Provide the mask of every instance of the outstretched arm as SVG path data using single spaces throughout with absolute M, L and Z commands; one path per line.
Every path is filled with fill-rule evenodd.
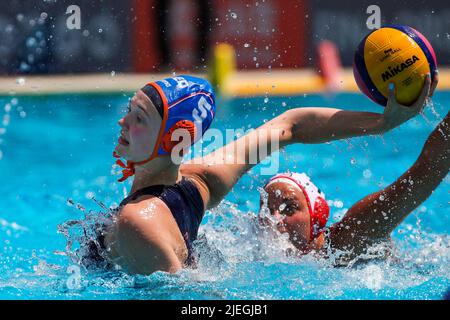
M 437 83 L 437 75 L 432 84 L 429 75 L 420 96 L 413 106 L 408 107 L 400 105 L 396 101 L 393 88 L 391 88 L 387 105 L 383 114 L 364 112 L 356 112 L 330 108 L 300 108 L 288 110 L 279 116 L 266 123 L 250 133 L 200 159 L 195 159 L 185 164 L 180 168 L 182 175 L 189 176 L 196 181 L 203 198 L 206 208 L 211 208 L 218 204 L 232 188 L 242 175 L 270 154 L 285 146 L 295 143 L 319 143 L 358 136 L 383 133 L 398 126 L 418 114 L 424 106 L 426 99 L 434 89 Z M 261 155 L 261 150 L 267 150 L 267 152 Z
M 419 97 L 413 105 L 408 107 L 400 105 L 395 98 L 395 88 L 390 86 L 388 101 L 383 114 L 364 112 L 344 111 L 344 110 L 328 108 L 303 108 L 293 109 L 288 111 L 290 121 L 292 126 L 293 138 L 293 143 L 297 142 L 306 143 L 319 143 L 365 135 L 382 134 L 400 125 L 418 114 L 423 108 L 426 102 L 427 97 L 431 96 L 438 82 L 438 77 L 435 73 L 432 84 L 429 76 L 426 77 L 425 84 Z
M 352 206 L 341 221 L 333 225 L 330 229 L 330 241 L 332 248 L 352 252 L 351 257 L 362 253 L 369 246 L 378 241 L 388 238 L 390 234 L 409 214 L 429 197 L 449 172 L 450 162 L 450 111 L 428 138 L 418 159 L 404 174 L 393 183 L 384 189 L 366 197 Z

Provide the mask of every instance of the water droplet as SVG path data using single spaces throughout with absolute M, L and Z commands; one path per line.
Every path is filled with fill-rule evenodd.
M 233 19 L 236 19 L 237 18 L 237 14 L 233 12 L 230 13 L 230 14 Z
M 3 121 L 2 122 L 3 126 L 8 126 L 10 121 L 10 116 L 9 114 L 5 114 L 3 117 Z
M 88 191 L 85 193 L 85 197 L 88 199 L 91 199 L 95 197 L 95 196 L 94 192 L 90 191 Z
M 82 36 L 88 37 L 90 33 L 89 34 L 89 30 L 84 30 L 82 34 L 84 35 Z
M 356 164 L 356 159 L 355 158 L 351 158 L 350 161 L 351 164 L 354 165 Z
M 34 55 L 30 54 L 27 56 L 27 61 L 29 64 L 33 64 L 35 59 L 34 60 Z
M 7 105 L 6 103 L 4 109 L 6 113 L 9 113 L 11 109 L 11 104 L 7 103 Z
M 14 26 L 10 24 L 8 24 L 5 29 L 6 33 L 10 33 L 14 30 Z
M 334 202 L 334 206 L 337 208 L 342 208 L 343 206 L 343 202 L 340 200 L 335 200 Z
M 48 17 L 48 14 L 46 12 L 42 12 L 40 15 L 40 18 L 44 20 Z
M 285 107 L 286 107 L 287 104 L 284 102 L 282 102 L 282 106 Z
M 27 38 L 26 42 L 26 46 L 29 48 L 36 46 L 37 42 L 35 38 L 34 37 L 30 37 L 28 38 Z
M 366 168 L 363 172 L 363 177 L 367 179 L 371 178 L 372 177 L 372 173 L 371 170 L 367 169 Z
M 244 46 L 246 48 L 250 47 L 250 44 L 249 43 L 245 43 Z
M 98 33 L 102 33 L 103 31 L 102 27 L 101 29 L 100 27 L 98 30 Z
M 26 63 L 25 62 L 21 62 L 20 67 L 19 67 L 22 72 L 26 72 L 30 70 L 30 66 Z M 20 85 L 22 85 L 21 83 Z
M 111 71 L 111 76 L 114 77 L 116 73 L 114 72 L 116 71 Z
M 269 101 L 269 100 L 266 96 L 264 99 L 264 103 L 268 103 Z
M 26 82 L 24 78 L 17 78 L 16 80 L 16 84 L 20 85 L 21 86 L 25 85 L 25 81 Z

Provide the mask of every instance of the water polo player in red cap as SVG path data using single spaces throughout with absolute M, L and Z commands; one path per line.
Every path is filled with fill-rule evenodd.
M 205 210 L 216 206 L 232 188 L 240 177 L 257 163 L 238 160 L 258 153 L 260 132 L 267 131 L 277 133 L 278 148 L 294 143 L 318 143 L 357 136 L 383 133 L 399 125 L 418 114 L 425 104 L 426 99 L 437 82 L 433 80 L 433 87 L 428 75 L 423 91 L 417 102 L 411 107 L 400 106 L 395 100 L 393 92 L 384 113 L 355 112 L 329 108 L 301 108 L 289 110 L 235 141 L 201 158 L 180 165 L 173 162 L 171 154 L 178 146 L 172 136 L 177 128 L 187 133 L 193 142 L 199 139 L 209 126 L 214 116 L 215 102 L 213 90 L 207 81 L 189 76 L 180 76 L 150 83 L 137 92 L 131 100 L 128 114 L 118 121 L 122 131 L 114 154 L 127 160 L 127 164 L 117 160 L 124 170 L 122 180 L 134 175 L 131 194 L 123 200 L 113 221 L 100 232 L 99 239 L 91 245 L 90 251 L 93 255 L 120 266 L 131 273 L 148 274 L 159 270 L 174 272 L 189 264 L 191 244 L 195 238 Z M 244 143 L 245 149 L 238 149 L 237 145 Z M 272 145 L 270 140 L 263 143 L 267 147 Z M 225 160 L 224 150 L 228 151 Z
M 385 188 L 367 196 L 355 204 L 347 211 L 342 220 L 327 228 L 326 225 L 330 212 L 325 196 L 304 173 L 284 173 L 278 174 L 271 178 L 264 188 L 265 192 L 261 196 L 261 208 L 269 210 L 269 215 L 262 215 L 261 221 L 265 224 L 273 225 L 281 233 L 287 233 L 290 241 L 295 247 L 299 255 L 311 252 L 318 252 L 328 256 L 332 253 L 335 265 L 346 264 L 358 257 L 369 258 L 371 255 L 361 255 L 376 244 L 387 243 L 391 233 L 409 214 L 429 197 L 449 172 L 450 164 L 450 111 L 427 139 L 420 155 L 414 164 L 401 176 L 394 182 Z M 389 253 L 389 251 L 376 252 L 375 257 L 381 257 Z

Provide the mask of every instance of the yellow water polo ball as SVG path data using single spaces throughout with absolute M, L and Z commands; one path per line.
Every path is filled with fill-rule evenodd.
M 355 79 L 360 90 L 371 99 L 382 106 L 386 106 L 389 89 L 389 83 L 394 83 L 397 101 L 404 105 L 411 105 L 416 101 L 423 87 L 424 81 L 427 74 L 434 74 L 437 67 L 435 52 L 427 39 L 420 33 L 411 27 L 398 25 L 389 25 L 373 31 L 366 36 L 360 43 L 355 53 L 353 65 L 353 71 Z

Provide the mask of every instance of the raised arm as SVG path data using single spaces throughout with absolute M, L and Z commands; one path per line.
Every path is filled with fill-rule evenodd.
M 319 143 L 365 135 L 382 134 L 400 125 L 415 116 L 422 110 L 425 105 L 427 97 L 431 96 L 438 83 L 438 75 L 435 73 L 432 84 L 429 76 L 426 77 L 424 86 L 420 95 L 416 102 L 411 106 L 403 106 L 398 103 L 395 98 L 395 89 L 391 83 L 389 93 L 388 102 L 383 114 L 364 112 L 344 111 L 344 110 L 328 108 L 301 108 L 288 111 L 293 133 L 293 142 L 310 143 Z
M 319 143 L 358 136 L 384 133 L 408 120 L 418 114 L 424 106 L 426 99 L 434 89 L 438 81 L 433 81 L 432 87 L 429 75 L 420 96 L 413 106 L 408 107 L 400 105 L 396 101 L 393 88 L 391 88 L 387 105 L 383 114 L 364 112 L 356 112 L 330 108 L 300 108 L 288 110 L 279 116 L 266 123 L 250 133 L 200 159 L 195 159 L 187 163 L 180 168 L 183 175 L 190 176 L 197 182 L 207 208 L 213 207 L 219 203 L 232 188 L 242 175 L 272 152 L 293 143 Z M 261 156 L 260 150 L 268 150 Z M 250 161 L 256 158 L 257 161 Z
M 369 246 L 381 240 L 387 239 L 392 231 L 416 208 L 428 198 L 449 172 L 450 162 L 450 111 L 428 138 L 418 159 L 404 174 L 393 183 L 384 189 L 368 196 L 361 200 L 351 207 L 342 220 L 331 227 L 329 236 L 332 248 L 351 252 L 350 258 L 362 253 Z

